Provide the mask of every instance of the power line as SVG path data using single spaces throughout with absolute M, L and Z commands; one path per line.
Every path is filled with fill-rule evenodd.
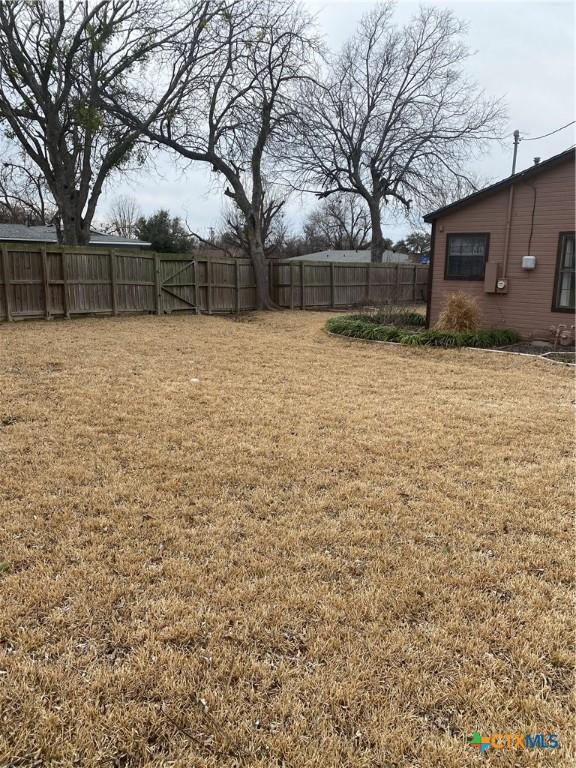
M 576 123 L 576 119 L 567 124 L 555 130 L 543 135 L 537 137 L 521 138 L 522 141 L 530 141 L 542 139 L 552 135 Z

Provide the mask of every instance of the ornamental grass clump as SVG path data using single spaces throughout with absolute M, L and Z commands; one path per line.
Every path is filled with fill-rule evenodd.
M 476 300 L 463 292 L 456 292 L 449 295 L 445 305 L 441 312 L 435 325 L 435 330 L 460 332 L 475 331 L 479 328 L 481 314 L 480 309 Z

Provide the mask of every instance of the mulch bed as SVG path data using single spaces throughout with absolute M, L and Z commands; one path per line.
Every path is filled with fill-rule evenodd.
M 553 345 L 541 342 L 524 342 L 499 348 L 500 351 L 540 357 L 551 362 L 557 362 L 572 365 L 576 364 L 576 354 L 573 349 L 568 348 L 555 350 Z

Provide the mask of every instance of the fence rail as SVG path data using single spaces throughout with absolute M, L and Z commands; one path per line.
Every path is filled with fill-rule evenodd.
M 185 311 L 225 313 L 254 309 L 256 305 L 256 288 L 252 265 L 248 259 L 208 258 L 191 254 L 177 255 L 138 251 L 110 250 L 94 247 L 30 246 L 5 243 L 0 246 L 0 320 L 39 317 L 68 317 L 81 314 L 166 313 Z M 269 265 L 272 298 L 282 307 L 312 309 L 347 307 L 360 304 L 377 304 L 385 301 L 420 302 L 426 299 L 428 269 L 425 265 L 355 264 L 271 261 Z

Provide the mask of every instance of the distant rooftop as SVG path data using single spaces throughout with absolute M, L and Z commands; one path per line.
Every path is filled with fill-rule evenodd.
M 361 250 L 337 250 L 335 249 L 316 252 L 291 258 L 290 262 L 303 262 L 307 261 L 320 262 L 348 262 L 352 263 L 356 262 L 367 263 L 371 262 L 371 252 L 369 249 Z M 383 253 L 383 263 L 406 263 L 410 261 L 410 257 L 406 254 L 386 249 Z
M 23 224 L 0 224 L 0 241 L 23 242 L 58 243 L 55 226 L 30 226 Z M 93 230 L 90 236 L 90 245 L 106 245 L 122 247 L 133 247 L 140 248 L 150 246 L 150 243 L 136 239 L 130 239 L 111 234 L 98 232 Z

